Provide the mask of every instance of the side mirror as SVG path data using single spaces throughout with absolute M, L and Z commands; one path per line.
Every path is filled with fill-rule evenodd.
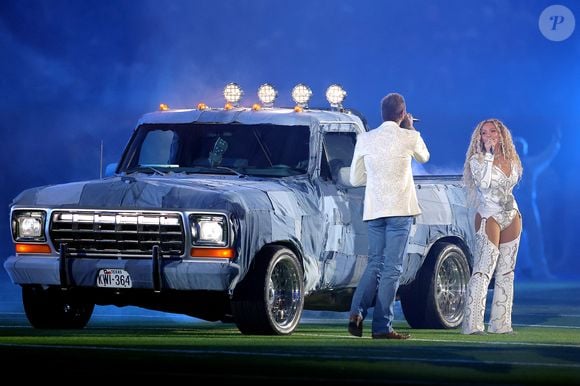
M 105 177 L 109 177 L 114 176 L 118 165 L 118 163 L 111 163 L 107 165 L 105 171 Z

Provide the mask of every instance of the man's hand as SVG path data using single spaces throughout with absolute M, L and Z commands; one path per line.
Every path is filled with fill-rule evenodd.
M 401 122 L 400 127 L 411 130 L 415 130 L 414 126 L 413 125 L 413 118 L 412 114 L 408 113 L 407 112 L 405 116 Z

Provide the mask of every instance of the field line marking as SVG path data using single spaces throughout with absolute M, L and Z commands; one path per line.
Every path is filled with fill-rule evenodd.
M 563 348 L 561 347 L 574 348 L 580 348 L 580 344 L 569 344 L 547 343 L 521 342 L 492 341 L 474 340 L 439 339 L 416 338 L 411 337 L 410 341 L 434 342 L 437 343 L 448 343 L 461 344 L 465 343 L 474 344 L 499 345 L 513 345 L 530 346 Z M 292 335 L 305 336 L 312 336 L 334 338 L 355 339 L 361 339 L 370 340 L 371 336 L 362 338 L 345 335 L 318 334 L 312 333 L 295 333 Z

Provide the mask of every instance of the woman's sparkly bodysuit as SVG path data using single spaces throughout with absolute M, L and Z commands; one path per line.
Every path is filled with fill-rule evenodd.
M 478 188 L 478 206 L 477 210 L 483 219 L 493 217 L 500 227 L 502 231 L 510 225 L 517 213 L 517 205 L 513 195 L 512 191 L 519 178 L 518 171 L 512 162 L 509 176 L 506 175 L 499 166 L 493 165 L 494 156 L 488 152 L 481 162 L 475 154 L 470 160 L 470 165 L 475 182 Z
M 505 230 L 519 213 L 512 191 L 519 179 L 519 171 L 512 162 L 510 172 L 507 176 L 499 167 L 493 165 L 494 156 L 488 153 L 484 157 L 476 154 L 469 160 L 473 179 L 476 185 L 478 202 L 477 211 L 482 218 L 480 228 L 476 234 L 475 243 L 473 272 L 468 285 L 464 319 L 461 332 L 465 334 L 484 333 L 484 320 L 485 304 L 488 286 L 493 274 L 495 278 L 495 285 L 488 331 L 492 333 L 512 333 L 511 317 L 513 298 L 513 286 L 515 265 L 519 243 L 519 236 L 513 240 L 496 246 L 489 239 L 485 231 L 487 221 L 491 218 L 497 222 L 501 231 Z

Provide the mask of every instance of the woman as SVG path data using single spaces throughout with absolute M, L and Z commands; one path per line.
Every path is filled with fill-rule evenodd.
M 475 244 L 473 272 L 468 285 L 464 318 L 462 329 L 462 334 L 484 334 L 484 315 L 487 291 L 492 275 L 495 279 L 495 284 L 488 333 L 513 333 L 511 318 L 512 309 L 514 272 L 522 225 L 521 216 L 512 192 L 522 175 L 522 164 L 513 144 L 512 137 L 507 127 L 498 119 L 488 119 L 479 123 L 475 129 L 467 152 L 464 168 L 464 180 L 469 200 L 477 210 L 475 217 Z

